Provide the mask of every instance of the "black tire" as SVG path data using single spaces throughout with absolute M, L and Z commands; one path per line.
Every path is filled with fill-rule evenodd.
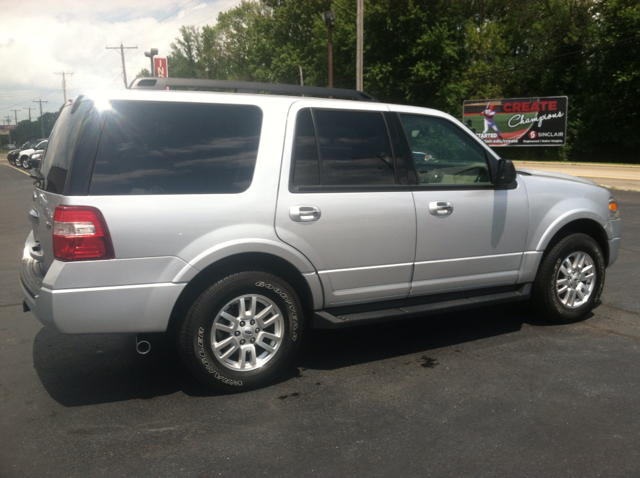
M 544 256 L 533 285 L 533 300 L 543 317 L 551 322 L 562 324 L 570 323 L 583 319 L 594 307 L 599 299 L 604 285 L 605 275 L 605 265 L 603 253 L 598 245 L 589 235 L 579 233 L 570 235 L 562 239 Z
M 299 347 L 303 329 L 303 314 L 301 305 L 295 291 L 281 278 L 267 272 L 251 271 L 231 275 L 217 282 L 204 291 L 187 312 L 179 332 L 179 349 L 181 357 L 189 370 L 209 388 L 225 392 L 237 392 L 261 387 L 271 382 L 287 369 Z M 242 314 L 241 303 L 249 313 Z

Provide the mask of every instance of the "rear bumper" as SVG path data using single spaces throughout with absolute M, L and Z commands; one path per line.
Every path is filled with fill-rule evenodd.
M 55 289 L 47 286 L 47 280 L 39 263 L 27 255 L 21 264 L 21 286 L 27 306 L 43 325 L 64 334 L 161 332 L 166 330 L 171 312 L 176 301 L 186 284 L 164 283 L 142 284 L 119 286 Z

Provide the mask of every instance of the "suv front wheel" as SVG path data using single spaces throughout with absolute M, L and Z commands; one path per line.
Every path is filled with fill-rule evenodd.
M 204 291 L 191 307 L 185 317 L 180 331 L 179 346 L 181 357 L 192 373 L 209 388 L 227 392 L 239 391 L 260 387 L 270 382 L 286 369 L 296 352 L 302 337 L 303 320 L 302 309 L 297 295 L 287 282 L 269 272 L 250 271 L 231 275 L 217 282 Z
M 600 247 L 590 236 L 583 234 L 572 234 L 559 241 L 543 259 L 535 281 L 533 290 L 535 303 L 546 319 L 552 322 L 562 324 L 574 322 L 583 318 L 593 309 L 600 296 L 604 284 L 605 272 L 605 266 L 603 254 Z

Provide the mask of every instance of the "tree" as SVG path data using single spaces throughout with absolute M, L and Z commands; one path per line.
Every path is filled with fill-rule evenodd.
M 531 0 L 523 3 L 510 0 L 365 0 L 364 89 L 382 101 L 438 108 L 458 117 L 464 99 L 502 97 L 569 96 L 568 144 L 565 148 L 503 149 L 510 157 L 534 156 L 566 160 L 570 153 L 574 158 L 607 160 L 601 153 L 615 148 L 618 156 L 637 156 L 640 139 L 640 114 L 631 106 L 640 103 L 640 4 L 635 0 Z M 243 0 L 239 5 L 219 15 L 215 25 L 202 27 L 182 26 L 168 59 L 173 77 L 230 79 L 295 84 L 300 81 L 300 68 L 304 74 L 305 84 L 323 86 L 327 85 L 327 30 L 321 18 L 322 12 L 332 8 L 338 13 L 333 33 L 334 47 L 334 86 L 346 88 L 355 88 L 356 4 L 355 0 Z

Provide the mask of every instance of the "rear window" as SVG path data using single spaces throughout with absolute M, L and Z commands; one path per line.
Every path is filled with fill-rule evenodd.
M 241 193 L 251 185 L 258 149 L 262 119 L 262 112 L 257 106 L 130 101 L 113 101 L 99 147 L 90 188 L 90 195 L 139 195 Z

